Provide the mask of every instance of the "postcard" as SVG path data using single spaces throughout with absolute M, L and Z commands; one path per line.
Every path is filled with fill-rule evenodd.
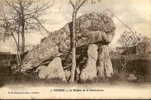
M 151 99 L 151 23 L 151 0 L 0 0 L 0 99 Z

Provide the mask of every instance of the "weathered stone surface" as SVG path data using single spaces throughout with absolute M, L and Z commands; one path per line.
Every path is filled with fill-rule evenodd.
M 81 71 L 80 80 L 83 81 L 92 80 L 96 78 L 97 76 L 96 62 L 98 57 L 98 53 L 97 49 L 98 51 L 98 46 L 94 44 L 90 44 L 88 48 L 87 54 L 88 52 L 88 58 L 85 68 Z
M 72 22 L 69 23 L 64 26 L 64 27 L 57 31 L 51 33 L 49 36 L 42 40 L 40 44 L 36 47 L 30 51 L 29 50 L 28 54 L 24 57 L 23 64 L 21 67 L 21 72 L 26 71 L 35 67 L 37 67 L 43 62 L 48 59 L 52 59 L 57 56 L 61 54 L 63 54 L 63 56 L 66 52 L 70 51 L 71 47 L 70 46 L 71 42 L 70 42 L 72 30 Z M 89 13 L 91 14 L 86 14 L 82 16 L 77 19 L 77 30 L 76 37 L 77 47 L 79 47 L 83 45 L 87 45 L 91 43 L 102 42 L 105 44 L 109 44 L 107 43 L 110 42 L 114 34 L 115 30 L 115 26 L 111 18 L 101 13 Z
M 49 74 L 48 67 L 46 66 L 39 66 L 36 71 L 37 73 L 38 71 L 38 77 L 41 79 L 47 79 L 47 77 Z
M 57 57 L 55 58 L 50 62 L 48 66 L 42 66 L 38 67 L 37 71 L 38 69 L 39 71 L 39 75 L 38 73 L 39 77 L 39 78 L 44 79 L 59 79 L 66 82 L 65 73 L 63 69 L 62 62 L 61 63 L 61 58 Z
M 67 81 L 70 79 L 71 73 L 70 71 L 66 70 L 65 71 L 65 76 Z
M 129 74 L 128 79 L 127 77 L 128 81 L 136 81 L 137 79 L 137 77 L 133 74 Z
M 104 79 L 106 77 L 111 77 L 113 75 L 113 71 L 111 59 L 109 53 L 110 55 L 110 48 L 107 46 L 101 46 L 99 47 L 99 51 L 98 62 L 99 62 L 97 67 L 98 73 L 98 77 Z

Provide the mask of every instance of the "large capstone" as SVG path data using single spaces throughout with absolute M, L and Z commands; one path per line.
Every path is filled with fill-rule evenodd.
M 55 58 L 50 62 L 48 66 L 40 66 L 37 68 L 38 72 L 38 75 L 40 79 L 58 79 L 62 81 L 66 82 L 65 73 L 63 69 L 62 62 L 61 63 L 61 58 L 57 57 Z
M 88 53 L 88 58 L 85 68 L 81 71 L 80 80 L 84 82 L 85 81 L 91 81 L 95 79 L 96 79 L 97 75 L 96 62 L 97 62 L 98 54 L 98 46 L 94 44 L 90 44 L 88 48 L 87 55 Z
M 49 34 L 49 36 L 43 39 L 39 45 L 38 45 L 26 54 L 23 60 L 23 65 L 22 63 L 21 70 L 22 72 L 27 71 L 31 69 L 33 69 L 41 65 L 42 65 L 42 63 L 49 59 L 51 60 L 57 56 L 69 54 L 67 53 L 70 52 L 71 48 L 71 44 L 72 28 L 72 22 L 69 23 L 64 26 L 64 27 L 59 30 L 53 32 Z M 82 45 L 87 45 L 91 43 L 96 43 L 100 42 L 106 45 L 107 44 L 110 42 L 115 32 L 115 26 L 111 18 L 101 13 L 93 13 L 95 12 L 83 15 L 77 19 L 76 28 L 76 46 L 79 47 L 84 46 Z
M 106 46 L 99 46 L 99 50 L 98 63 L 97 69 L 98 71 L 98 77 L 104 79 L 106 77 L 110 78 L 111 76 L 112 78 L 113 73 L 113 69 L 111 60 L 110 55 L 110 50 L 109 46 L 105 45 Z

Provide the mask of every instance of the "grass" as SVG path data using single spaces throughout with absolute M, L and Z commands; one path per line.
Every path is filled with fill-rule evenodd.
M 150 81 L 151 83 L 151 69 L 150 64 L 151 66 L 151 61 L 149 60 L 139 60 L 129 61 L 127 65 L 127 73 L 123 73 L 122 69 L 121 71 L 121 66 L 119 60 L 120 59 L 112 59 L 113 68 L 115 72 L 112 78 L 103 80 L 101 79 L 95 79 L 92 81 L 80 82 L 76 82 L 73 84 L 79 84 L 77 85 L 84 84 L 110 84 L 108 85 L 115 84 L 116 86 L 116 83 L 119 84 L 125 83 L 139 84 L 139 83 L 142 84 Z M 36 85 L 38 86 L 42 84 L 46 85 L 55 84 L 68 84 L 69 86 L 69 83 L 65 83 L 60 80 L 60 79 L 42 80 L 38 79 L 38 77 L 33 77 L 25 75 L 21 73 L 15 73 L 17 74 L 11 73 L 11 72 L 10 68 L 5 66 L 0 66 L 0 87 L 3 86 L 13 84 L 21 84 Z M 127 74 L 133 72 L 135 69 L 137 76 L 140 79 L 135 82 L 130 82 L 126 80 L 126 78 Z

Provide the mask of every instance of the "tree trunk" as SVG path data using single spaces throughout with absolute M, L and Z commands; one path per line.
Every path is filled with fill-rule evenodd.
M 22 28 L 22 36 L 21 34 L 22 38 L 22 43 L 21 50 L 21 54 L 24 54 L 25 50 L 25 40 L 24 29 L 24 25 Z
M 24 54 L 25 48 L 25 20 L 24 15 L 25 17 L 24 12 L 24 8 L 22 4 L 22 2 L 20 2 L 21 16 L 21 29 L 22 27 L 21 31 L 22 43 L 21 50 L 21 54 Z
M 19 23 L 17 32 L 18 40 L 17 42 L 19 43 L 15 45 L 17 45 L 17 57 L 19 58 L 17 58 L 19 61 L 18 65 L 22 64 L 21 63 L 21 56 L 20 43 L 20 25 Z
M 72 31 L 72 47 L 71 45 L 72 49 L 72 63 L 71 76 L 70 81 L 71 83 L 74 82 L 75 77 L 76 63 L 76 38 L 75 40 L 76 36 L 76 16 L 77 12 L 75 11 L 73 11 L 72 20 L 73 24 Z
M 17 57 L 16 55 L 17 59 L 16 58 L 17 65 L 20 65 L 21 64 L 21 60 L 19 48 L 19 45 L 13 33 L 11 31 L 11 34 L 15 42 L 17 49 Z

